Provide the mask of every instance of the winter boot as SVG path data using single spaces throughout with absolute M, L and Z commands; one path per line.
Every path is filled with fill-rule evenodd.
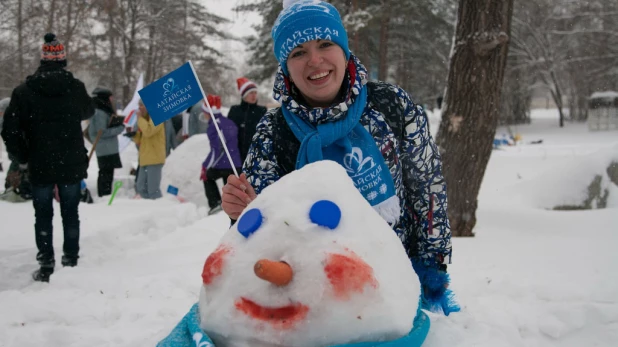
M 217 213 L 222 210 L 222 206 L 220 204 L 212 208 L 208 211 L 208 215 L 213 215 Z
M 86 188 L 82 190 L 81 191 L 80 201 L 88 204 L 92 204 L 93 203 L 93 199 L 91 194 L 89 190 Z
M 54 272 L 54 268 L 53 267 L 41 266 L 42 267 L 38 270 L 37 270 L 32 273 L 32 277 L 34 281 L 43 282 L 49 282 L 50 277 L 53 272 Z
M 62 266 L 67 267 L 73 267 L 77 266 L 79 256 L 71 256 L 63 255 L 61 261 Z

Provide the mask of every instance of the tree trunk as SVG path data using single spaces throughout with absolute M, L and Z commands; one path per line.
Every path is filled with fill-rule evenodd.
M 115 59 L 116 53 L 114 28 L 113 17 L 114 4 L 111 0 L 106 3 L 106 10 L 108 14 L 108 35 L 110 43 L 110 50 L 108 60 L 108 70 L 111 70 L 111 86 L 113 93 L 116 93 L 117 84 L 116 73 Z
M 125 54 L 124 82 L 123 87 L 123 103 L 124 105 L 128 104 L 132 96 L 130 93 L 133 69 L 133 63 L 135 59 L 135 43 L 137 31 L 136 25 L 137 25 L 138 10 L 140 10 L 135 2 L 131 1 L 129 4 L 130 18 L 129 17 L 130 25 L 130 35 L 128 40 L 125 35 L 125 40 L 128 41 L 125 46 L 126 49 Z
M 145 81 L 149 83 L 154 80 L 155 76 L 154 64 L 155 54 L 155 44 L 156 42 L 155 37 L 155 33 L 156 27 L 153 22 L 153 24 L 149 25 L 148 34 L 148 46 L 146 66 L 146 70 Z
M 354 53 L 358 54 L 359 50 L 358 51 L 359 46 L 358 37 L 358 31 L 360 30 L 356 30 L 353 34 L 352 41 L 352 49 Z M 353 13 L 358 10 L 358 0 L 352 0 L 351 5 L 351 12 Z
M 69 61 L 70 47 L 70 43 L 72 34 L 71 25 L 72 16 L 71 16 L 73 11 L 72 7 L 73 3 L 73 0 L 68 0 L 67 17 L 66 27 L 65 34 L 65 42 L 64 44 L 65 48 L 65 52 L 67 61 Z
M 22 11 L 23 7 L 23 0 L 18 0 L 17 14 L 16 19 L 17 33 L 18 55 L 18 62 L 19 74 L 18 81 L 22 82 L 24 74 L 23 43 L 23 15 Z
M 388 10 L 389 6 L 389 0 L 382 0 L 382 7 L 383 11 L 380 22 L 380 32 L 379 55 L 379 62 L 378 79 L 383 81 L 387 81 L 388 67 L 388 63 L 387 59 L 388 55 L 388 43 L 389 31 L 390 15 Z
M 53 31 L 54 25 L 55 14 L 56 6 L 56 1 L 54 0 L 50 0 L 49 14 L 47 26 L 46 31 L 48 33 Z
M 551 94 L 558 109 L 559 113 L 559 125 L 560 127 L 564 127 L 564 120 L 565 118 L 563 110 L 562 93 L 557 79 L 555 74 L 552 70 L 550 73 L 550 77 L 555 88 L 551 90 Z
M 484 0 L 472 1 L 460 0 L 454 50 L 450 63 L 444 113 L 438 135 L 444 166 L 444 175 L 448 188 L 449 218 L 453 236 L 474 236 L 473 231 L 476 221 L 477 199 L 481 184 L 492 149 L 499 113 L 501 90 L 506 63 L 513 5 L 513 0 Z

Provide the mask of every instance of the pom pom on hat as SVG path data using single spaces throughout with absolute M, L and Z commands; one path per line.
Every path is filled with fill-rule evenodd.
M 56 35 L 52 33 L 48 33 L 44 35 L 44 40 L 46 43 L 50 43 L 56 40 Z
M 237 79 L 237 86 L 239 93 L 241 96 L 241 98 L 243 98 L 249 93 L 253 91 L 257 91 L 257 86 L 255 83 L 244 77 L 242 77 Z
M 41 63 L 52 62 L 57 62 L 66 67 L 66 56 L 65 49 L 63 44 L 59 42 L 55 34 L 51 33 L 44 34 L 44 42 L 42 46 Z

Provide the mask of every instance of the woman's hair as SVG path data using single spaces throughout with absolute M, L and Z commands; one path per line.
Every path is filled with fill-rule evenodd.
M 146 113 L 141 116 L 147 120 L 150 120 L 150 117 L 147 109 L 146 108 Z M 145 109 L 145 104 L 144 104 L 142 99 L 139 99 L 138 101 L 138 105 L 139 104 L 144 106 Z

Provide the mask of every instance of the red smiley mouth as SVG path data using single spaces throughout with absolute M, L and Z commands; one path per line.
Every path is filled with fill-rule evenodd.
M 248 299 L 241 297 L 235 304 L 236 308 L 248 316 L 254 319 L 270 323 L 276 328 L 285 329 L 289 329 L 299 322 L 304 320 L 309 310 L 307 306 L 298 303 L 286 306 L 273 308 L 271 307 L 263 307 Z

